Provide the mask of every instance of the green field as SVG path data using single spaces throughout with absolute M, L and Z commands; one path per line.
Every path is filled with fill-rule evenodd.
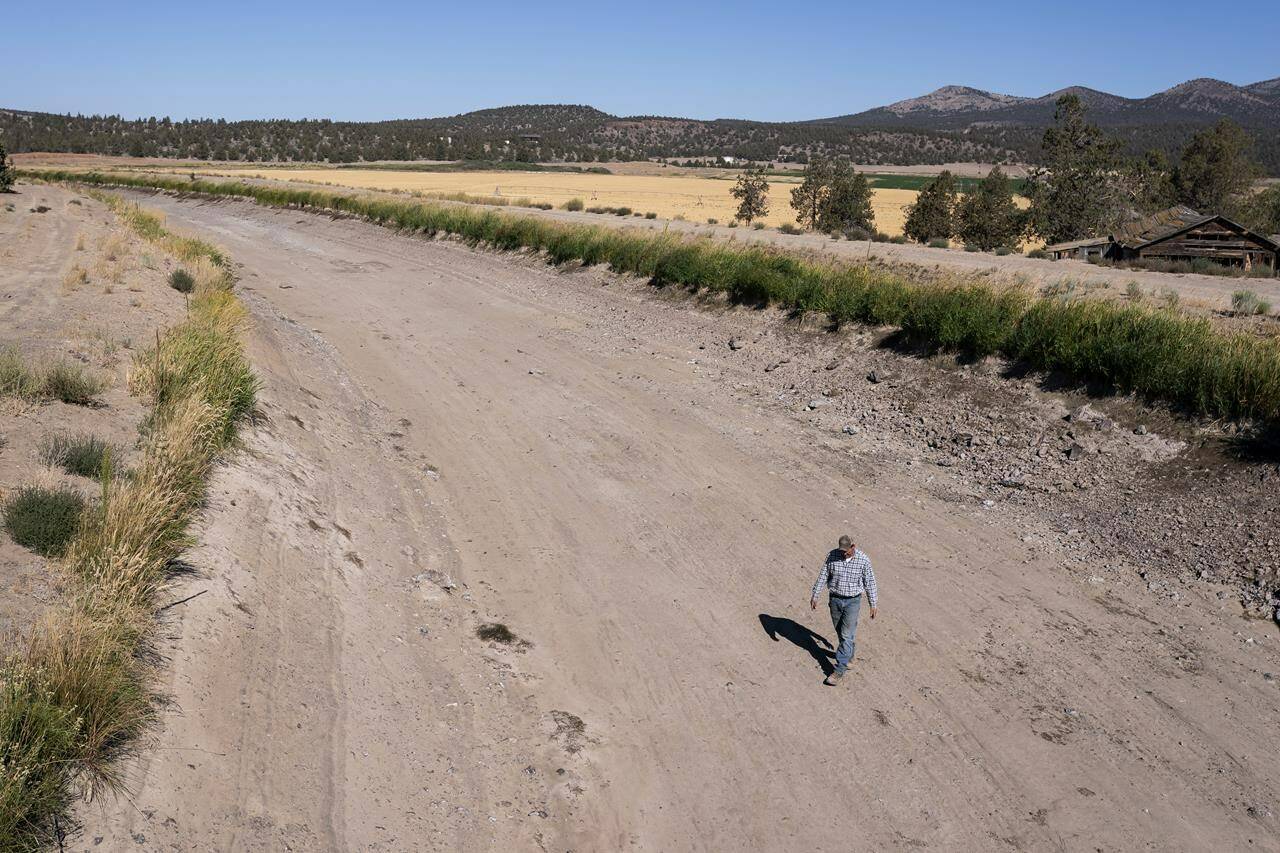
M 929 175 L 910 175 L 883 173 L 864 172 L 872 188 L 885 189 L 899 189 L 919 192 L 937 176 Z M 794 169 L 777 169 L 766 171 L 770 178 L 791 178 L 802 179 L 805 171 Z M 979 182 L 980 178 L 955 176 L 957 190 L 962 193 L 970 192 Z M 1018 178 L 1009 180 L 1014 194 L 1022 194 L 1025 187 L 1025 179 Z M 715 176 L 724 180 L 737 180 L 737 173 Z
M 921 191 L 935 176 L 866 173 L 872 188 L 895 189 L 901 189 Z M 956 177 L 957 190 L 962 193 L 970 192 L 980 182 L 980 178 L 968 177 Z M 1010 184 L 1015 194 L 1022 194 L 1025 186 L 1025 179 L 1011 179 Z

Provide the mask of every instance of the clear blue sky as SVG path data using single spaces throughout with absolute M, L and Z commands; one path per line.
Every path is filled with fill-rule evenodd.
M 1232 22 L 1255 22 L 1257 43 L 1249 47 L 1237 26 L 1205 27 L 1205 3 L 1161 2 L 1039 4 L 1035 2 L 960 3 L 740 2 L 730 4 L 649 2 L 364 2 L 262 0 L 258 2 L 152 3 L 17 2 L 6 6 L 0 106 L 43 111 L 224 118 L 315 117 L 356 120 L 437 116 L 517 103 L 585 103 L 615 113 L 792 120 L 851 113 L 955 83 L 1032 97 L 1075 83 L 1129 96 L 1145 96 L 1194 76 L 1244 83 L 1280 76 L 1280 53 L 1274 45 L 1275 3 L 1244 0 L 1228 9 Z

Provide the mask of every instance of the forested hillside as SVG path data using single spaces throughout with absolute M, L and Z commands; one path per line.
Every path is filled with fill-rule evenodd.
M 656 116 L 615 117 L 587 105 L 523 105 L 481 110 L 451 117 L 367 122 L 316 120 L 126 119 L 119 116 L 61 115 L 0 109 L 0 143 L 13 152 L 42 151 L 242 161 L 327 161 L 503 159 L 577 162 L 723 156 L 761 160 L 806 161 L 816 155 L 840 155 L 865 164 L 906 165 L 954 162 L 1039 163 L 1041 131 L 1051 122 L 1058 93 L 1028 99 L 960 87 L 945 87 L 931 94 L 857 114 L 804 122 L 774 123 L 726 119 L 708 121 Z M 1242 125 L 1254 142 L 1253 157 L 1271 174 L 1280 174 L 1280 85 L 1271 80 L 1240 87 L 1218 81 L 1196 80 L 1143 99 L 1130 99 L 1078 87 L 1063 91 L 1080 95 L 1092 117 L 1133 154 L 1156 148 L 1173 156 L 1197 130 L 1225 116 Z

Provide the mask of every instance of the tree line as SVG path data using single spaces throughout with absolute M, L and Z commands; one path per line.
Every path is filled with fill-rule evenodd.
M 1032 125 L 972 126 L 961 131 L 912 127 L 853 127 L 832 122 L 773 123 L 722 119 L 706 121 L 650 116 L 619 118 L 584 105 L 525 105 L 484 110 L 448 117 L 367 122 L 275 119 L 238 121 L 204 118 L 176 121 L 164 116 L 129 120 L 117 115 L 65 115 L 0 109 L 0 139 L 11 152 L 39 151 L 235 161 L 344 163 L 380 160 L 462 159 L 583 162 L 684 158 L 712 159 L 727 156 L 757 161 L 777 160 L 805 164 L 814 159 L 845 158 L 857 163 L 906 165 L 957 162 L 1041 162 L 1040 129 Z M 1197 129 L 1192 126 L 1161 124 L 1113 129 L 1125 152 L 1157 150 L 1172 158 Z M 1280 134 L 1251 130 L 1254 156 L 1273 174 L 1280 174 Z
M 960 197 L 954 177 L 947 170 L 923 189 L 908 219 L 908 235 L 927 234 L 923 241 L 959 236 L 967 244 L 988 250 L 1016 244 L 1025 222 L 1013 199 L 1013 184 L 997 166 L 970 192 Z M 811 161 L 800 184 L 790 191 L 790 206 L 795 210 L 797 222 L 806 229 L 860 240 L 880 237 L 876 229 L 870 181 L 843 158 L 819 158 Z M 740 202 L 735 219 L 748 224 L 768 214 L 768 172 L 758 167 L 741 172 L 731 194 Z
M 485 110 L 453 117 L 365 122 L 300 119 L 249 120 L 144 118 L 132 120 L 116 116 L 89 116 L 23 112 L 0 109 L 0 138 L 13 153 L 38 151 L 225 161 L 346 163 L 383 160 L 484 160 L 588 162 L 644 160 L 678 157 L 716 158 L 728 156 L 758 161 L 781 160 L 805 163 L 813 156 L 841 155 L 860 162 L 940 163 L 955 160 L 1013 161 L 1018 155 L 998 139 L 916 129 L 885 131 L 806 123 L 771 123 L 723 120 L 703 121 L 649 117 L 622 120 L 587 107 L 546 105 Z M 541 137 L 535 141 L 522 138 L 530 133 Z

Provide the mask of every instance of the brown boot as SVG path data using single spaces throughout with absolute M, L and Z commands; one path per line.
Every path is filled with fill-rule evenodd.
M 838 686 L 845 673 L 835 672 L 834 671 L 824 679 L 824 685 L 831 686 Z

